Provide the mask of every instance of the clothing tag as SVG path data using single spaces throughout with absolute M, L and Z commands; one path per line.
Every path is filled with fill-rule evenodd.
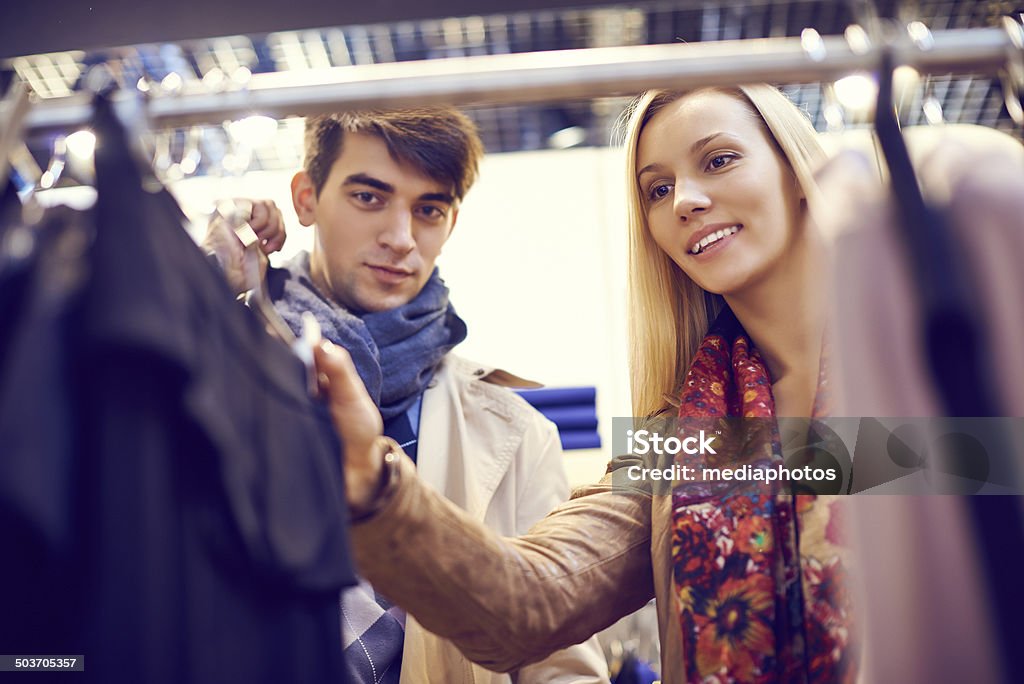
M 307 368 L 307 376 L 308 390 L 311 396 L 316 396 L 318 387 L 313 349 L 316 345 L 320 344 L 322 337 L 320 324 L 312 313 L 306 311 L 301 314 L 302 328 L 302 335 L 295 340 L 292 346 L 293 350 Z

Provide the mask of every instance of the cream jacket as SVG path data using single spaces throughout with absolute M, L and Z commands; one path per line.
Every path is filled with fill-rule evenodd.
M 558 434 L 554 425 L 506 387 L 530 384 L 503 372 L 480 366 L 448 354 L 422 398 L 417 465 L 420 479 L 498 534 L 513 536 L 524 534 L 537 521 L 568 498 L 569 491 Z M 529 684 L 608 683 L 607 665 L 595 638 L 553 654 L 542 661 L 508 674 L 494 673 L 468 660 L 451 642 L 431 634 L 410 615 L 407 619 L 401 678 L 403 684 Z M 445 554 L 445 548 L 434 548 L 432 553 Z

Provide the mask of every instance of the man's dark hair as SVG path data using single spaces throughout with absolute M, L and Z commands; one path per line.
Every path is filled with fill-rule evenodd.
M 305 169 L 311 178 L 318 198 L 326 182 L 331 168 L 342 152 L 345 133 L 361 133 L 373 135 L 383 140 L 393 159 L 409 164 L 430 178 L 448 186 L 456 201 L 461 200 L 475 180 L 483 148 L 475 125 L 466 115 L 455 109 L 446 107 L 433 107 L 390 111 L 349 111 L 308 118 L 305 125 Z

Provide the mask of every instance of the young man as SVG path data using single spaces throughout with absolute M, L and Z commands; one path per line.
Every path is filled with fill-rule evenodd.
M 553 425 L 506 387 L 523 383 L 512 375 L 469 363 L 450 352 L 466 336 L 466 327 L 448 301 L 448 292 L 434 264 L 455 225 L 461 200 L 474 181 L 483 149 L 471 120 L 452 108 L 389 112 L 355 112 L 312 118 L 306 124 L 304 169 L 295 175 L 291 184 L 293 204 L 301 225 L 316 227 L 312 252 L 299 254 L 282 269 L 269 269 L 266 278 L 276 309 L 296 332 L 305 310 L 317 317 L 326 338 L 346 348 L 381 412 L 387 433 L 416 461 L 421 475 L 440 492 L 501 534 L 518 536 L 569 495 L 558 435 Z M 468 662 L 453 645 L 429 633 L 365 584 L 342 597 L 342 616 L 346 657 L 361 682 L 498 684 L 512 680 Z M 518 671 L 516 682 L 608 682 L 607 666 L 594 639 Z M 243 255 L 241 244 L 223 223 L 212 222 L 206 241 L 237 289 L 241 289 Z M 284 239 L 281 216 L 272 203 L 255 203 L 251 222 L 266 253 L 279 249 Z

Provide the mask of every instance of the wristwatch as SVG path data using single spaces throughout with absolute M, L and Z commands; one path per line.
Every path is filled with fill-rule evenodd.
M 399 484 L 400 472 L 399 462 L 403 455 L 400 445 L 390 437 L 380 436 L 376 441 L 383 453 L 380 478 L 375 492 L 366 506 L 356 510 L 350 506 L 350 520 L 354 523 L 362 522 L 372 517 L 387 505 L 393 496 Z

